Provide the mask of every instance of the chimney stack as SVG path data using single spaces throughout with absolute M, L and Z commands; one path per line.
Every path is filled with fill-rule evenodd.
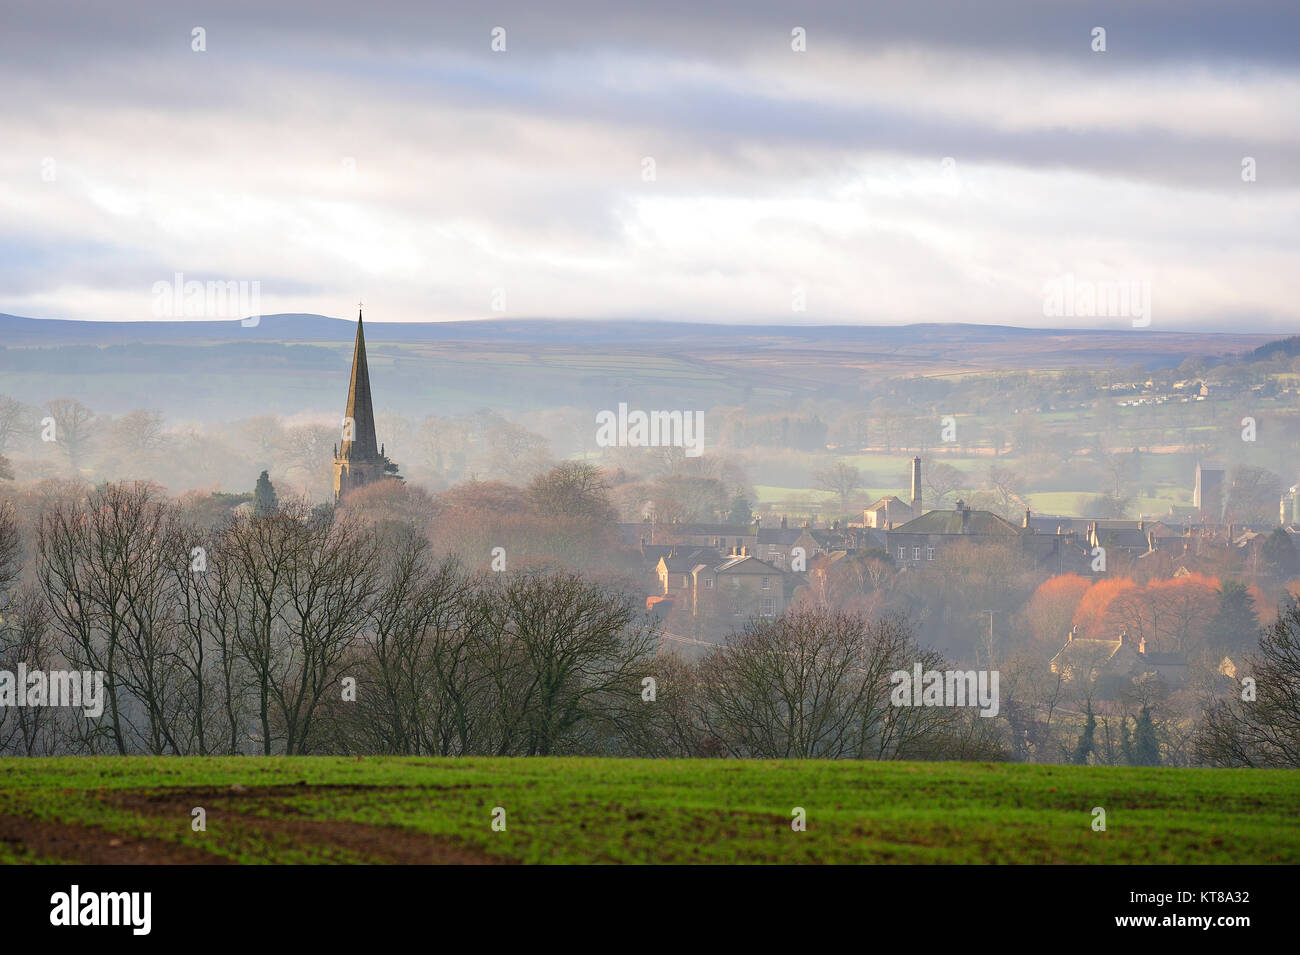
M 921 460 L 920 456 L 915 456 L 912 461 L 911 506 L 913 516 L 920 516 L 922 507 L 921 466 Z

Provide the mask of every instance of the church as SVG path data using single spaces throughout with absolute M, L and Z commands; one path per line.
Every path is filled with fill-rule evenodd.
M 384 479 L 400 480 L 397 466 L 386 457 L 383 447 L 377 443 L 377 439 L 366 353 L 362 315 L 359 308 L 356 337 L 343 428 L 343 442 L 334 449 L 334 499 L 336 504 L 348 491 Z

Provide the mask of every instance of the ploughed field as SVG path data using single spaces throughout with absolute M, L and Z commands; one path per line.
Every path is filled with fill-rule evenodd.
M 0 760 L 0 861 L 8 863 L 467 863 L 1300 863 L 1300 772 L 1115 768 L 1000 764 L 550 758 L 105 757 Z M 806 830 L 791 829 L 797 807 L 806 813 Z M 1097 807 L 1105 810 L 1105 832 L 1092 828 Z M 206 831 L 194 831 L 197 808 L 204 810 Z

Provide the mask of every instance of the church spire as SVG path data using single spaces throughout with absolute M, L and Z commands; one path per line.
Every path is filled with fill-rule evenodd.
M 379 457 L 364 336 L 364 329 L 361 310 L 359 306 L 357 331 L 345 415 L 352 423 L 352 433 L 349 441 L 346 430 L 340 452 L 341 459 L 352 461 L 377 461 Z

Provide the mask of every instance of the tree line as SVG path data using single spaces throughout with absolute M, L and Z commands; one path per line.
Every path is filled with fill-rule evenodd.
M 550 567 L 499 574 L 467 568 L 403 521 L 369 520 L 361 513 L 280 502 L 208 527 L 195 523 L 153 484 L 121 482 L 49 501 L 25 521 L 0 504 L 0 671 L 96 670 L 104 673 L 104 714 L 93 720 L 74 707 L 0 706 L 0 751 L 9 754 L 259 754 L 590 755 L 883 758 L 999 758 L 1000 749 L 990 729 L 969 710 L 891 707 L 889 674 L 919 662 L 928 669 L 943 664 L 936 652 L 921 650 L 907 621 L 812 609 L 750 624 L 696 663 L 660 652 L 656 629 L 632 587 Z

